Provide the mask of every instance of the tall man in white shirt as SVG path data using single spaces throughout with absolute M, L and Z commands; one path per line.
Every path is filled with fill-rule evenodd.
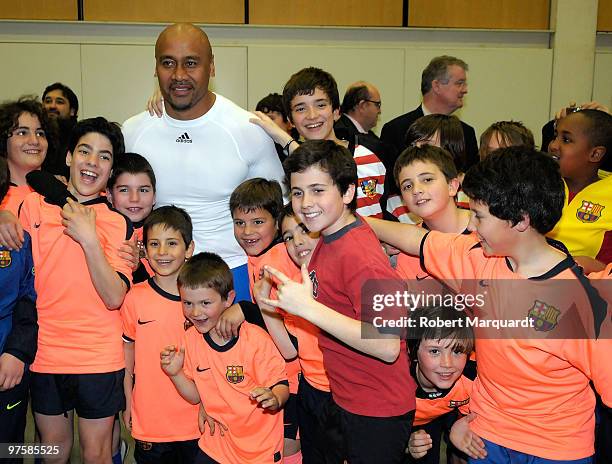
M 219 254 L 232 268 L 238 300 L 249 298 L 246 256 L 234 238 L 232 220 L 229 208 L 229 198 L 233 190 L 245 180 L 256 177 L 282 180 L 283 171 L 272 142 L 262 129 L 249 122 L 250 114 L 222 96 L 214 93 L 208 89 L 210 77 L 214 77 L 215 69 L 211 45 L 205 32 L 194 25 L 181 23 L 168 26 L 158 37 L 155 48 L 156 71 L 165 109 L 163 116 L 159 118 L 144 112 L 130 118 L 123 127 L 127 152 L 141 153 L 151 163 L 157 178 L 157 206 L 172 204 L 184 208 L 192 218 L 196 251 L 210 251 Z

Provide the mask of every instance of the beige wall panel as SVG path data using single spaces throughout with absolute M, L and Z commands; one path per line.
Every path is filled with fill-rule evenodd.
M 609 32 L 612 31 L 612 0 L 599 0 L 598 5 L 598 12 L 597 31 L 605 31 Z
M 318 25 L 341 26 L 402 26 L 402 0 L 336 0 L 332 1 L 326 0 L 249 0 L 249 24 L 281 25 Z
M 341 101 L 348 84 L 358 80 L 365 80 L 371 82 L 379 88 L 383 104 L 381 119 L 375 131 L 379 132 L 384 122 L 391 119 L 403 111 L 404 77 L 404 49 L 386 49 L 339 47 L 287 46 L 250 46 L 248 58 L 249 68 L 248 93 L 249 97 L 248 108 L 254 109 L 258 101 L 269 93 L 274 92 L 282 93 L 282 88 L 291 75 L 304 67 L 311 66 L 319 67 L 331 73 L 337 81 Z
M 78 20 L 77 7 L 77 0 L 12 0 L 10 1 L 4 0 L 0 2 L 0 19 L 42 20 Z
M 154 55 L 154 47 L 150 45 L 82 45 L 82 53 L 83 97 L 86 117 L 101 115 L 121 123 L 131 116 L 144 110 L 146 102 L 156 86 L 156 80 L 153 76 L 155 64 Z M 247 101 L 246 47 L 214 47 L 217 77 L 211 81 L 211 88 L 243 106 Z
M 422 70 L 435 55 L 447 54 L 459 57 L 468 63 L 468 94 L 465 98 L 465 107 L 456 115 L 475 128 L 477 138 L 494 121 L 514 119 L 522 121 L 534 134 L 537 144 L 541 139 L 541 126 L 548 121 L 552 59 L 552 52 L 548 50 L 520 49 L 466 49 L 408 49 L 406 56 L 406 110 L 413 110 L 420 102 L 420 83 Z
M 594 81 L 592 100 L 602 103 L 612 109 L 612 87 L 611 83 L 612 69 L 612 51 L 606 52 L 597 52 L 595 56 Z
M 468 28 L 506 29 L 548 29 L 549 21 L 549 6 L 550 0 L 409 0 L 408 25 L 414 27 L 445 27 Z
M 80 46 L 63 44 L 42 44 L 0 43 L 0 61 L 2 65 L 2 71 L 0 75 L 0 101 L 15 99 L 24 94 L 33 94 L 40 97 L 45 87 L 50 84 L 59 81 L 69 86 L 81 98 Z
M 244 24 L 244 0 L 190 0 L 186 1 L 174 0 L 84 0 L 84 18 L 88 21 L 122 21 L 171 23 L 175 22 L 222 23 Z

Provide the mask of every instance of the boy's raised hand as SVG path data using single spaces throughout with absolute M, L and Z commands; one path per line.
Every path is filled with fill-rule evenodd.
M 201 402 L 199 408 L 198 423 L 200 432 L 204 435 L 207 423 L 210 431 L 210 434 L 212 437 L 217 429 L 222 437 L 228 429 L 226 426 L 206 413 L 205 408 Z
M 96 213 L 94 209 L 90 207 L 82 205 L 69 198 L 61 211 L 62 224 L 65 228 L 64 233 L 70 237 L 82 246 L 89 244 L 94 244 L 99 242 L 96 230 Z
M 420 459 L 427 454 L 428 450 L 432 448 L 433 442 L 430 436 L 426 431 L 421 429 L 411 433 L 408 444 L 408 450 L 412 457 L 416 459 Z
M 16 216 L 6 209 L 5 211 L 0 211 L 0 246 L 3 246 L 11 250 L 20 250 L 24 241 L 24 235 L 22 226 Z
M 3 353 L 0 357 L 0 391 L 6 391 L 16 386 L 21 382 L 24 372 L 24 362 L 9 353 Z
M 238 336 L 238 329 L 245 320 L 244 314 L 239 304 L 235 303 L 222 313 L 214 329 L 219 336 L 227 340 Z
M 274 411 L 278 410 L 280 407 L 280 402 L 277 396 L 273 393 L 271 389 L 266 387 L 258 387 L 250 392 L 250 396 L 253 400 L 257 401 L 262 408 L 267 409 Z
M 170 377 L 178 375 L 182 370 L 184 360 L 185 350 L 184 346 L 179 349 L 176 345 L 169 345 L 164 347 L 160 353 L 160 362 L 162 370 Z
M 284 147 L 289 141 L 294 139 L 286 132 L 281 128 L 268 116 L 264 113 L 260 111 L 255 111 L 251 113 L 256 116 L 249 119 L 250 122 L 262 128 L 268 135 L 271 138 L 278 144 Z
M 470 430 L 469 423 L 477 417 L 475 413 L 471 413 L 466 416 L 456 421 L 451 428 L 450 435 L 450 440 L 458 449 L 474 459 L 485 458 L 487 454 L 484 443 L 481 438 Z
M 135 271 L 138 267 L 140 263 L 140 250 L 138 244 L 138 239 L 135 233 L 132 238 L 128 240 L 124 240 L 122 244 L 118 249 L 118 254 L 120 258 L 121 258 L 129 264 L 132 271 Z
M 272 300 L 268 298 L 260 298 L 266 304 L 283 309 L 289 313 L 300 316 L 303 309 L 307 306 L 306 302 L 310 300 L 314 300 L 312 292 L 312 285 L 306 264 L 301 265 L 302 283 L 295 282 L 281 272 L 270 266 L 265 266 L 265 272 L 270 276 L 276 278 L 278 282 L 277 300 Z

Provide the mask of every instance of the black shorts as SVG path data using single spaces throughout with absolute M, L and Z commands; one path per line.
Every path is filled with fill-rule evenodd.
M 284 406 L 283 410 L 284 416 L 284 438 L 295 440 L 297 439 L 298 427 L 298 409 L 297 394 L 290 394 L 288 399 Z
M 315 388 L 302 376 L 300 380 L 298 392 L 298 416 L 303 464 L 343 464 L 345 460 L 345 445 L 341 432 L 339 410 L 333 401 L 330 393 Z
M 376 417 L 364 416 L 351 413 L 338 406 L 340 413 L 341 430 L 345 439 L 348 462 L 352 464 L 401 464 L 405 462 L 408 442 L 415 411 L 411 411 L 401 416 L 385 417 Z
M 78 416 L 87 419 L 99 419 L 113 416 L 125 408 L 125 399 L 123 387 L 124 369 L 114 372 L 91 374 L 54 374 L 32 373 L 31 393 L 32 401 L 32 410 L 36 413 L 47 415 L 59 415 L 75 409 Z
M 23 443 L 26 424 L 26 420 L 28 404 L 30 379 L 31 373 L 26 367 L 21 382 L 12 388 L 5 391 L 0 391 L 0 443 Z
M 137 464 L 190 464 L 194 462 L 199 450 L 197 438 L 192 440 L 169 442 L 159 442 L 153 443 L 139 440 L 135 440 L 134 458 Z

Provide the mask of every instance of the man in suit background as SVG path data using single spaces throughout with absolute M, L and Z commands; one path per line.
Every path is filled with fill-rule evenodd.
M 395 148 L 394 160 L 406 147 L 405 136 L 408 129 L 412 123 L 422 116 L 430 114 L 441 114 L 450 115 L 464 105 L 464 97 L 468 91 L 466 74 L 469 66 L 463 60 L 450 56 L 444 55 L 433 58 L 422 73 L 421 90 L 423 97 L 421 105 L 414 110 L 398 117 L 385 124 L 382 129 L 381 138 L 383 142 Z M 464 136 L 467 160 L 466 169 L 478 161 L 478 147 L 474 128 L 461 121 Z

